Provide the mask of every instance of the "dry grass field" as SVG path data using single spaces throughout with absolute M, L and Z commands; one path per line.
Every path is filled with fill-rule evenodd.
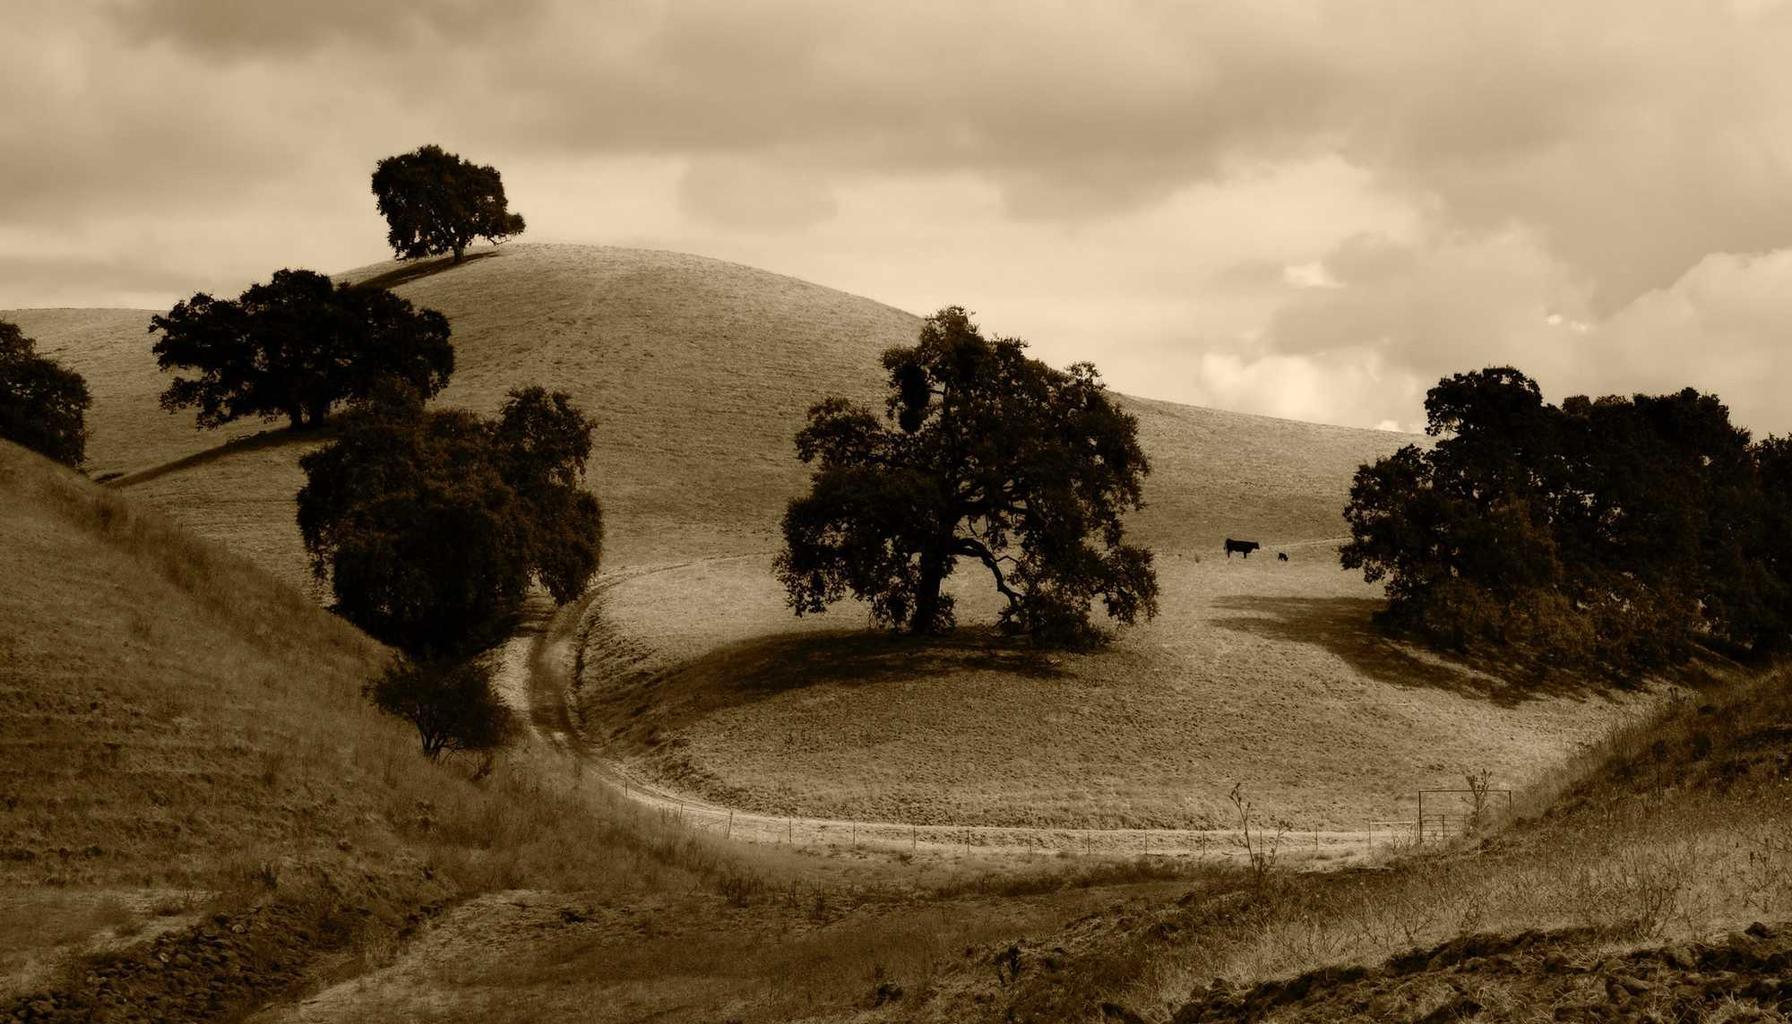
M 1417 787 L 1460 787 L 1466 772 L 1486 770 L 1505 787 L 1526 786 L 1654 700 L 1648 693 L 1528 692 L 1513 680 L 1458 665 L 1377 636 L 1368 620 L 1376 594 L 1339 569 L 1330 544 L 1289 546 L 1290 559 L 1162 558 L 1163 613 L 1101 652 L 1044 654 L 970 628 L 951 639 L 923 644 L 867 630 L 854 607 L 798 623 L 784 607 L 763 556 L 700 562 L 625 579 L 604 593 L 577 696 L 589 735 L 633 773 L 715 802 L 773 813 L 942 824 L 1224 828 L 1234 824 L 1227 793 L 1241 781 L 1270 816 L 1297 829 L 1364 830 L 1370 820 L 1412 817 Z M 962 581 L 970 608 L 985 595 L 976 576 Z
M 1028 861 L 989 875 L 944 862 L 737 850 L 648 814 L 521 748 L 476 784 L 468 762 L 426 763 L 408 726 L 374 712 L 358 692 L 386 652 L 244 558 L 189 535 L 157 513 L 6 443 L 0 447 L 0 847 L 0 1020 L 53 1008 L 28 1020 L 235 1020 L 273 1002 L 306 1019 L 423 1019 L 401 1010 L 368 1014 L 380 994 L 425 971 L 452 978 L 453 1020 L 531 1020 L 536 1009 L 570 1012 L 598 990 L 618 1021 L 668 1009 L 702 1021 L 743 1005 L 755 1020 L 785 1019 L 794 1005 L 855 1005 L 875 970 L 900 971 L 909 985 L 955 966 L 959 949 L 1002 935 L 1060 927 L 1121 891 L 1170 892 L 1189 868 Z
M 371 711 L 358 689 L 386 654 L 281 581 L 304 580 L 290 513 L 301 442 L 253 428 L 201 436 L 159 410 L 142 312 L 46 311 L 7 314 L 94 384 L 92 471 L 122 476 L 107 489 L 4 444 L 0 451 L 0 1019 L 348 1021 L 761 1021 L 1244 1020 L 1275 1002 L 1278 1019 L 1447 1018 L 1474 1003 L 1486 1019 L 1591 1016 L 1620 998 L 1668 1019 L 1747 1018 L 1779 939 L 1729 936 L 1750 921 L 1792 918 L 1792 693 L 1783 676 L 1731 673 L 1688 700 L 1552 689 L 1528 695 L 1496 666 L 1460 666 L 1380 639 L 1366 624 L 1378 594 L 1335 567 L 1336 517 L 1352 467 L 1406 439 L 1131 400 L 1157 468 L 1136 533 L 1159 551 L 1164 614 L 1100 652 L 1043 654 L 986 639 L 987 593 L 963 580 L 965 633 L 921 647 L 866 631 L 855 607 L 795 621 L 768 575 L 778 511 L 804 481 L 788 443 L 808 401 L 826 391 L 875 396 L 875 351 L 912 338 L 915 318 L 864 300 L 715 260 L 624 250 L 518 245 L 454 269 L 405 268 L 397 287 L 454 318 L 462 368 L 445 400 L 489 411 L 515 383 L 571 389 L 601 422 L 594 484 L 607 503 L 610 561 L 584 630 L 577 707 L 604 753 L 638 775 L 741 806 L 899 820 L 1223 826 L 1231 783 L 1245 783 L 1266 826 L 1360 828 L 1366 818 L 1410 815 L 1410 791 L 1482 768 L 1521 791 L 1518 820 L 1432 851 L 1383 849 L 1371 866 L 1319 873 L 1291 855 L 1259 875 L 1229 863 L 1043 855 L 1008 858 L 730 846 L 622 800 L 546 750 L 519 748 L 477 783 L 465 762 L 428 765 L 407 728 Z M 1266 542 L 1248 563 L 1216 553 L 1227 533 Z
M 1505 683 L 1382 642 L 1365 629 L 1377 593 L 1336 569 L 1331 547 L 1352 470 L 1410 438 L 1129 399 L 1154 468 L 1133 532 L 1159 553 L 1164 613 L 1105 653 L 1038 660 L 1018 651 L 986 651 L 973 630 L 920 656 L 860 629 L 864 616 L 852 605 L 801 623 L 786 613 L 767 569 L 783 505 L 806 481 L 790 443 L 809 403 L 831 392 L 878 401 L 877 353 L 914 339 L 918 318 L 868 300 L 739 265 L 672 253 L 555 245 L 512 245 L 481 253 L 462 266 L 378 264 L 343 276 L 385 282 L 416 303 L 445 311 L 454 325 L 458 371 L 440 401 L 491 412 L 509 387 L 535 382 L 570 391 L 600 424 L 590 479 L 606 505 L 606 592 L 591 630 L 579 703 L 590 737 L 641 777 L 700 796 L 762 810 L 914 821 L 1207 827 L 1223 823 L 1225 792 L 1242 780 L 1278 818 L 1300 827 L 1362 828 L 1366 819 L 1404 815 L 1414 790 L 1484 768 L 1516 786 L 1622 718 L 1636 702 L 1557 693 L 1519 701 Z M 146 313 L 43 311 L 15 315 L 50 350 L 91 376 L 96 397 L 92 462 L 133 496 L 314 594 L 291 516 L 298 455 L 319 440 L 277 432 L 200 435 L 154 404 L 162 381 L 147 353 Z M 1248 562 L 1218 555 L 1225 535 L 1262 539 L 1267 549 Z M 964 608 L 973 625 L 987 592 L 965 580 Z
M 44 983 L 72 953 L 151 938 L 168 928 L 191 926 L 198 911 L 271 904 L 308 919 L 343 911 L 384 927 L 337 922 L 342 957 L 365 930 L 390 936 L 394 923 L 426 903 L 530 882 L 604 893 L 691 887 L 719 870 L 718 853 L 703 841 L 620 815 L 591 814 L 532 772 L 502 767 L 478 787 L 467 783 L 467 764 L 430 765 L 418 756 L 410 728 L 373 711 L 358 690 L 387 657 L 378 646 L 237 555 L 188 536 L 160 516 L 12 445 L 0 443 L 0 748 L 0 997 Z
M 537 383 L 569 391 L 599 422 L 591 481 L 606 504 L 607 567 L 620 568 L 772 548 L 784 502 L 803 488 L 807 471 L 794 458 L 792 438 L 810 404 L 829 393 L 880 403 L 879 352 L 914 340 L 919 318 L 873 301 L 737 264 L 675 253 L 585 246 L 518 244 L 478 253 L 463 266 L 381 264 L 340 275 L 347 280 L 382 280 L 415 303 L 444 311 L 452 321 L 458 369 L 439 401 L 490 413 L 511 387 Z M 191 429 L 191 414 L 166 414 L 155 401 L 166 381 L 149 354 L 148 310 L 21 310 L 0 313 L 37 337 L 43 349 L 88 376 L 95 397 L 89 471 L 136 474 L 204 452 L 209 455 L 169 471 L 135 476 L 129 489 L 203 535 L 224 539 L 285 579 L 303 575 L 290 500 L 300 478 L 293 467 L 306 442 L 221 445 L 279 425 L 244 424 L 206 434 Z M 1337 533 L 1336 513 L 1353 466 L 1406 440 L 1393 435 L 1128 399 L 1156 468 L 1136 530 L 1151 545 L 1210 549 L 1229 533 L 1307 540 Z
M 1792 988 L 1783 981 L 1792 946 L 1792 690 L 1784 668 L 1742 678 L 1619 730 L 1521 795 L 1516 819 L 1495 822 L 1484 834 L 1407 851 L 1382 865 L 1332 872 L 1291 873 L 1274 864 L 1262 877 L 1194 889 L 1178 901 L 1137 901 L 1015 944 L 1006 977 L 973 962 L 892 1019 L 927 1021 L 1112 1020 L 1104 1002 L 1173 1024 L 1259 1021 L 1474 1020 L 1779 1021 L 1792 1012 Z

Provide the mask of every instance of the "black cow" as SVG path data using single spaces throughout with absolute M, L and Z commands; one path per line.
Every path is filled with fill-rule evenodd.
M 1288 562 L 1289 560 L 1288 555 L 1284 552 L 1278 552 L 1277 559 L 1281 562 Z
M 1251 552 L 1260 548 L 1260 543 L 1255 541 L 1235 540 L 1231 538 L 1225 538 L 1224 549 L 1228 560 L 1233 552 L 1241 553 L 1247 559 Z

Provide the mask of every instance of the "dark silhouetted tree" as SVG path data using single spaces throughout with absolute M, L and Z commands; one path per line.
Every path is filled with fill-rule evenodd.
M 489 670 L 476 659 L 421 661 L 399 658 L 365 688 L 367 697 L 383 710 L 411 722 L 418 731 L 422 752 L 432 760 L 456 751 L 489 751 L 501 746 L 514 728 L 512 714 L 492 689 Z
M 512 393 L 496 422 L 462 411 L 425 411 L 414 394 L 405 402 L 387 394 L 346 414 L 334 442 L 300 459 L 308 480 L 298 495 L 298 523 L 317 575 L 330 581 L 338 612 L 374 636 L 425 660 L 462 656 L 497 643 L 515 618 L 531 580 L 539 580 L 561 604 L 578 596 L 598 566 L 602 526 L 598 502 L 581 486 L 590 446 L 591 423 L 561 395 L 532 388 Z
M 791 502 L 782 524 L 786 545 L 775 567 L 796 614 L 817 613 L 848 594 L 869 603 L 876 622 L 921 634 L 945 631 L 954 624 L 953 602 L 941 586 L 961 558 L 982 565 L 1006 601 L 1001 624 L 1044 642 L 1084 643 L 1101 636 L 1090 620 L 1090 604 L 1099 597 L 1110 617 L 1124 624 L 1156 613 L 1157 584 L 1149 551 L 1123 543 L 1123 513 L 1141 507 L 1141 484 L 1149 466 L 1137 442 L 1135 419 L 1114 407 L 1094 367 L 1085 363 L 1060 372 L 1026 356 L 1020 339 L 985 339 L 962 308 L 950 307 L 926 319 L 916 345 L 891 349 L 882 356 L 890 392 L 884 417 L 835 397 L 816 404 L 797 440 L 798 458 L 815 466 L 810 493 Z
M 1459 651 L 1490 643 L 1526 647 L 1551 664 L 1590 666 L 1624 677 L 1684 659 L 1699 640 L 1754 647 L 1785 625 L 1773 562 L 1762 553 L 1771 548 L 1772 500 L 1763 489 L 1758 452 L 1718 399 L 1689 389 L 1668 395 L 1566 399 L 1560 408 L 1544 403 L 1535 382 L 1509 367 L 1444 378 L 1427 396 L 1428 432 L 1440 439 L 1430 450 L 1410 446 L 1357 472 L 1345 514 L 1353 538 L 1341 551 L 1342 565 L 1386 584 L 1389 603 L 1382 622 Z
M 435 145 L 424 145 L 414 152 L 383 158 L 372 175 L 372 191 L 389 226 L 388 241 L 400 259 L 452 253 L 455 264 L 463 261 L 465 249 L 474 239 L 482 237 L 495 242 L 524 232 L 523 216 L 509 212 L 500 173 L 494 167 L 476 165 Z
M 197 408 L 197 424 L 208 429 L 243 418 L 287 418 L 293 428 L 320 425 L 338 403 L 368 397 L 383 381 L 398 380 L 427 398 L 446 386 L 455 362 L 447 318 L 382 289 L 333 284 L 328 277 L 307 270 L 276 271 L 268 283 L 252 285 L 236 300 L 216 299 L 202 292 L 151 319 L 151 333 L 161 333 L 152 350 L 164 371 L 194 370 L 198 376 L 177 376 L 160 398 L 164 409 Z
M 91 400 L 82 375 L 36 353 L 35 342 L 12 323 L 0 320 L 0 436 L 72 467 L 79 467 L 85 457 L 86 432 L 84 417 Z

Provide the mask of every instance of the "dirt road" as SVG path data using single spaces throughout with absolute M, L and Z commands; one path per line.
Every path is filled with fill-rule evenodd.
M 582 600 L 556 610 L 544 597 L 532 599 L 525 622 L 499 653 L 494 681 L 505 699 L 526 723 L 534 743 L 565 756 L 564 764 L 668 819 L 741 842 L 988 856 L 1051 853 L 1116 856 L 1245 857 L 1242 830 L 1094 829 L 930 824 L 770 815 L 717 805 L 633 777 L 604 757 L 601 749 L 581 735 L 570 712 L 567 697 L 573 670 L 578 627 L 591 607 L 609 589 L 631 578 L 672 567 L 652 566 L 605 575 Z M 1411 841 L 1410 832 L 1313 831 L 1252 834 L 1252 839 L 1286 860 L 1327 867 L 1359 861 L 1377 849 Z

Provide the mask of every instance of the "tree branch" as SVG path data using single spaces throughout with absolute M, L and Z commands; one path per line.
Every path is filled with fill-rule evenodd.
M 1021 596 L 1008 585 L 1001 570 L 1000 561 L 983 543 L 971 538 L 956 538 L 954 549 L 956 553 L 978 558 L 991 572 L 998 590 L 1009 602 L 1011 607 L 1018 607 L 1021 602 Z

